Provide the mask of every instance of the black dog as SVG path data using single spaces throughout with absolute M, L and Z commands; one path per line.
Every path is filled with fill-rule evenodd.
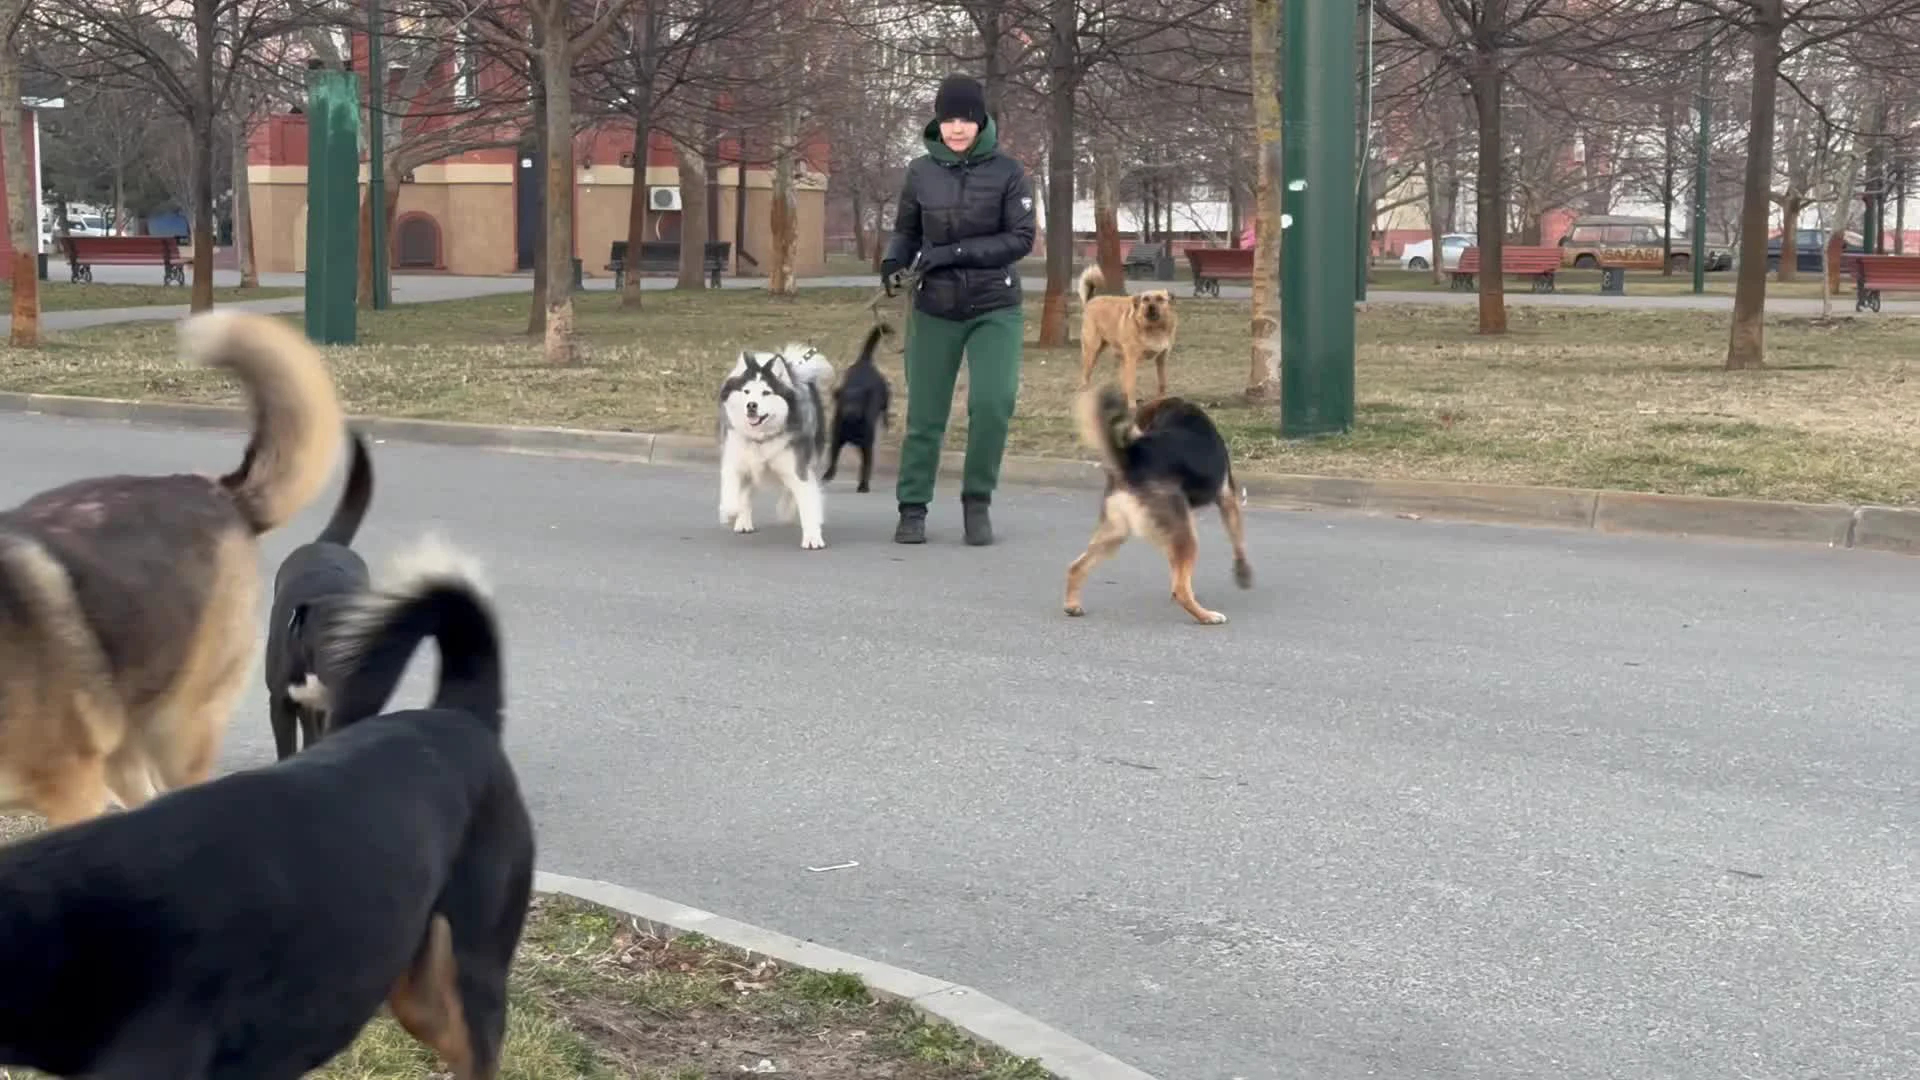
M 440 1054 L 460 1080 L 496 1077 L 507 1014 L 507 978 L 530 903 L 535 849 L 531 822 L 502 742 L 503 682 L 494 616 L 473 582 L 444 560 L 395 593 L 366 593 L 342 619 L 331 652 L 344 676 L 337 689 L 336 728 L 321 743 L 282 762 L 172 791 L 134 811 L 108 815 L 0 847 L 0 1064 L 99 1080 L 295 1080 L 342 1052 L 385 1003 L 406 1031 Z M 375 716 L 425 635 L 439 643 L 439 681 L 430 708 Z
M 829 464 L 822 478 L 823 483 L 831 482 L 836 473 L 838 458 L 843 447 L 851 444 L 860 450 L 862 457 L 857 492 L 869 492 L 873 453 L 880 430 L 886 426 L 891 393 L 889 384 L 874 362 L 874 351 L 880 339 L 893 333 L 892 327 L 882 322 L 869 331 L 859 355 L 834 394 L 835 410 Z
M 373 478 L 366 444 L 359 432 L 350 432 L 352 459 L 341 502 L 317 539 L 290 552 L 276 573 L 264 667 L 277 758 L 284 760 L 302 746 L 312 746 L 326 730 L 329 689 L 336 680 L 318 665 L 318 644 L 331 617 L 369 585 L 366 563 L 350 546 L 364 517 L 372 494 Z

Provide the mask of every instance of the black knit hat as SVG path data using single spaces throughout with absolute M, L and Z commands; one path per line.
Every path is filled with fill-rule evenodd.
M 978 81 L 968 76 L 956 73 L 947 77 L 940 85 L 934 101 L 934 120 L 941 121 L 952 119 L 965 119 L 984 126 L 988 118 L 984 88 Z

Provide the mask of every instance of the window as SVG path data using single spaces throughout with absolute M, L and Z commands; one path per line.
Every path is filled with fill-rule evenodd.
M 1660 243 L 1660 238 L 1656 229 L 1650 226 L 1637 226 L 1633 228 L 1630 242 L 1637 245 L 1656 245 Z
M 476 97 L 476 76 L 477 54 L 470 31 L 463 24 L 456 33 L 454 52 L 454 98 L 457 105 L 470 105 Z

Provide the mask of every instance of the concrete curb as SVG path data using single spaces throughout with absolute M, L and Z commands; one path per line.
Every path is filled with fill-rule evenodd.
M 1326 509 L 1592 531 L 1797 543 L 1920 556 L 1920 509 L 1868 505 L 1814 504 L 1622 491 L 1435 481 L 1247 473 L 1239 476 L 1253 503 L 1273 508 L 1304 510 Z M 370 438 L 487 449 L 546 456 L 565 456 L 666 465 L 710 466 L 719 460 L 713 437 L 547 427 L 524 427 L 382 417 L 355 417 L 352 422 Z M 235 407 L 0 392 L 0 411 L 215 430 L 246 430 L 251 417 Z M 1098 490 L 1105 484 L 1101 471 L 1089 461 L 1016 456 L 1005 459 L 1001 479 L 1012 484 Z M 943 477 L 959 478 L 964 456 L 947 452 L 939 469 Z M 876 472 L 891 475 L 897 460 L 890 447 L 875 460 Z M 854 471 L 858 456 L 843 456 L 841 483 Z
M 631 915 L 661 934 L 698 933 L 732 947 L 817 971 L 854 973 L 878 996 L 901 1001 L 1015 1057 L 1034 1059 L 1061 1080 L 1155 1080 L 1152 1076 L 973 989 L 825 947 L 610 883 L 538 872 L 533 885 L 538 892 L 566 895 Z

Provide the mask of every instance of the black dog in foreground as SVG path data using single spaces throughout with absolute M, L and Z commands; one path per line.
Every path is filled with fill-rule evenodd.
M 340 621 L 332 658 L 346 675 L 336 689 L 335 729 L 322 742 L 282 762 L 175 790 L 132 812 L 107 815 L 0 848 L 0 1065 L 94 1080 L 295 1080 L 342 1052 L 385 1003 L 405 1030 L 438 1053 L 459 1080 L 497 1076 L 507 1016 L 507 978 L 529 908 L 535 852 L 531 822 L 502 742 L 503 681 L 494 616 L 473 580 L 446 558 L 431 560 L 399 591 L 366 593 Z M 419 642 L 429 635 L 439 643 L 439 683 L 429 708 L 378 715 Z
M 338 677 L 322 670 L 319 661 L 320 643 L 333 616 L 370 585 L 366 563 L 350 546 L 366 513 L 373 490 L 372 470 L 364 438 L 357 432 L 349 432 L 352 454 L 349 474 L 338 507 L 317 539 L 290 552 L 276 573 L 264 667 L 270 717 L 278 758 L 284 760 L 303 746 L 312 746 L 326 731 L 330 689 Z
M 857 492 L 869 492 L 873 454 L 880 430 L 885 427 L 890 407 L 890 386 L 874 361 L 874 351 L 881 338 L 894 332 L 888 324 L 880 323 L 869 331 L 858 357 L 834 394 L 835 408 L 831 449 L 822 482 L 831 482 L 837 472 L 837 461 L 844 446 L 852 445 L 861 451 L 861 463 Z

